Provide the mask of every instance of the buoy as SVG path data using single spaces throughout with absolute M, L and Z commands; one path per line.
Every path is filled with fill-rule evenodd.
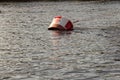
M 60 16 L 57 16 L 53 18 L 52 22 L 48 28 L 48 30 L 73 30 L 73 23 L 68 19 L 64 17 Z

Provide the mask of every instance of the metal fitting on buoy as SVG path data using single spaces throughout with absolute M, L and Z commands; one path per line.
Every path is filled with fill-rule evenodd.
M 73 30 L 73 26 L 72 22 L 68 19 L 64 17 L 60 16 L 55 16 L 57 17 L 54 17 L 52 22 L 48 28 L 48 30 Z

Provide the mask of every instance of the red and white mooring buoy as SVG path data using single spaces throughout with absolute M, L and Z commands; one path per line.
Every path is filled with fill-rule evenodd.
M 48 28 L 48 30 L 73 30 L 73 23 L 68 19 L 64 17 L 60 16 L 55 16 L 57 17 L 54 17 L 52 22 Z

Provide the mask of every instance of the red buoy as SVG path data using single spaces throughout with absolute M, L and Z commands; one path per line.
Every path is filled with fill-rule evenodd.
M 73 30 L 73 23 L 68 19 L 64 17 L 60 16 L 55 16 L 57 17 L 54 17 L 52 22 L 48 28 L 48 30 Z

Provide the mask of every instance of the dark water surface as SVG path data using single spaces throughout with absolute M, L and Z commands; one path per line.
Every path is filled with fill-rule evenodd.
M 0 80 L 120 80 L 120 2 L 109 2 L 105 3 L 91 2 L 37 2 L 15 3 L 10 3 L 4 2 L 6 3 L 0 3 Z M 80 22 L 74 24 L 74 31 L 62 31 L 64 32 L 56 31 L 52 31 L 46 30 L 51 22 L 52 18 L 57 15 L 61 15 L 67 17 L 73 21 L 80 20 Z

